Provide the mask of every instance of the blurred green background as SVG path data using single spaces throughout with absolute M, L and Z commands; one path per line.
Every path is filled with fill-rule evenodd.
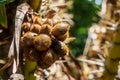
M 73 20 L 75 24 L 71 29 L 70 33 L 72 34 L 70 35 L 76 37 L 76 40 L 70 43 L 70 47 L 72 54 L 74 54 L 76 57 L 82 54 L 83 52 L 86 40 L 88 31 L 88 28 L 93 24 L 91 23 L 96 23 L 98 22 L 100 18 L 97 14 L 100 10 L 101 4 L 102 0 L 74 0 L 73 7 L 73 9 L 68 10 L 68 12 L 73 14 L 74 15 Z

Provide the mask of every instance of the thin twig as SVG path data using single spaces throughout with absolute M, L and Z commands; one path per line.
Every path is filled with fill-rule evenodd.
M 5 41 L 0 42 L 0 46 L 4 45 L 8 43 L 9 42 L 5 40 Z
M 78 59 L 78 61 L 86 62 L 90 64 L 96 64 L 94 65 L 104 66 L 104 63 L 102 61 L 100 62 L 90 60 L 84 59 Z
M 0 59 L 0 64 L 5 64 L 7 62 L 4 60 Z

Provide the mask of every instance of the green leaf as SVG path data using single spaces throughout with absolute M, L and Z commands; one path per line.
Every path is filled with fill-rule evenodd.
M 14 1 L 15 0 L 0 0 L 0 5 L 7 4 Z
M 7 28 L 7 18 L 5 5 L 0 5 L 0 24 L 5 28 Z
M 78 29 L 78 32 L 81 34 L 86 34 L 87 31 L 86 28 L 82 27 Z

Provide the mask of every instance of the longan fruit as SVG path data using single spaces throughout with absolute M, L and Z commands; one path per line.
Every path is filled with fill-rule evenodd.
M 55 36 L 57 36 L 64 35 L 68 30 L 69 32 L 70 25 L 68 23 L 64 22 L 60 22 L 55 25 L 54 26 L 52 29 L 51 33 Z
M 37 34 L 32 32 L 26 32 L 21 38 L 23 43 L 25 46 L 29 46 L 33 45 L 33 41 L 35 37 L 36 35 L 37 37 Z
M 61 57 L 62 57 L 69 54 L 69 49 L 66 44 L 61 41 L 53 41 L 52 46 L 51 46 L 56 54 L 60 56 Z
M 51 45 L 52 42 L 50 37 L 48 35 L 44 34 L 39 34 L 41 35 L 36 36 L 34 40 L 34 44 L 35 48 L 39 51 L 44 51 L 48 49 Z
M 34 32 L 38 34 L 39 34 L 41 30 L 41 26 L 38 24 L 33 24 L 30 29 L 30 31 Z

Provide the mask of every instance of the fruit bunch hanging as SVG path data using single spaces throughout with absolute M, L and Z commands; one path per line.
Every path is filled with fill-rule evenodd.
M 69 49 L 65 42 L 64 41 L 69 37 L 69 33 L 70 25 L 68 22 L 60 20 L 55 21 L 53 17 L 54 17 L 54 15 L 54 11 L 53 11 L 49 12 L 50 15 L 44 18 L 43 18 L 39 15 L 35 14 L 31 9 L 26 15 L 23 22 L 22 26 L 22 30 L 21 43 L 24 50 L 24 55 L 25 59 L 32 61 L 38 62 L 37 63 L 37 64 L 40 68 L 45 69 L 51 66 L 55 61 L 60 59 L 66 55 L 70 54 L 69 53 Z

